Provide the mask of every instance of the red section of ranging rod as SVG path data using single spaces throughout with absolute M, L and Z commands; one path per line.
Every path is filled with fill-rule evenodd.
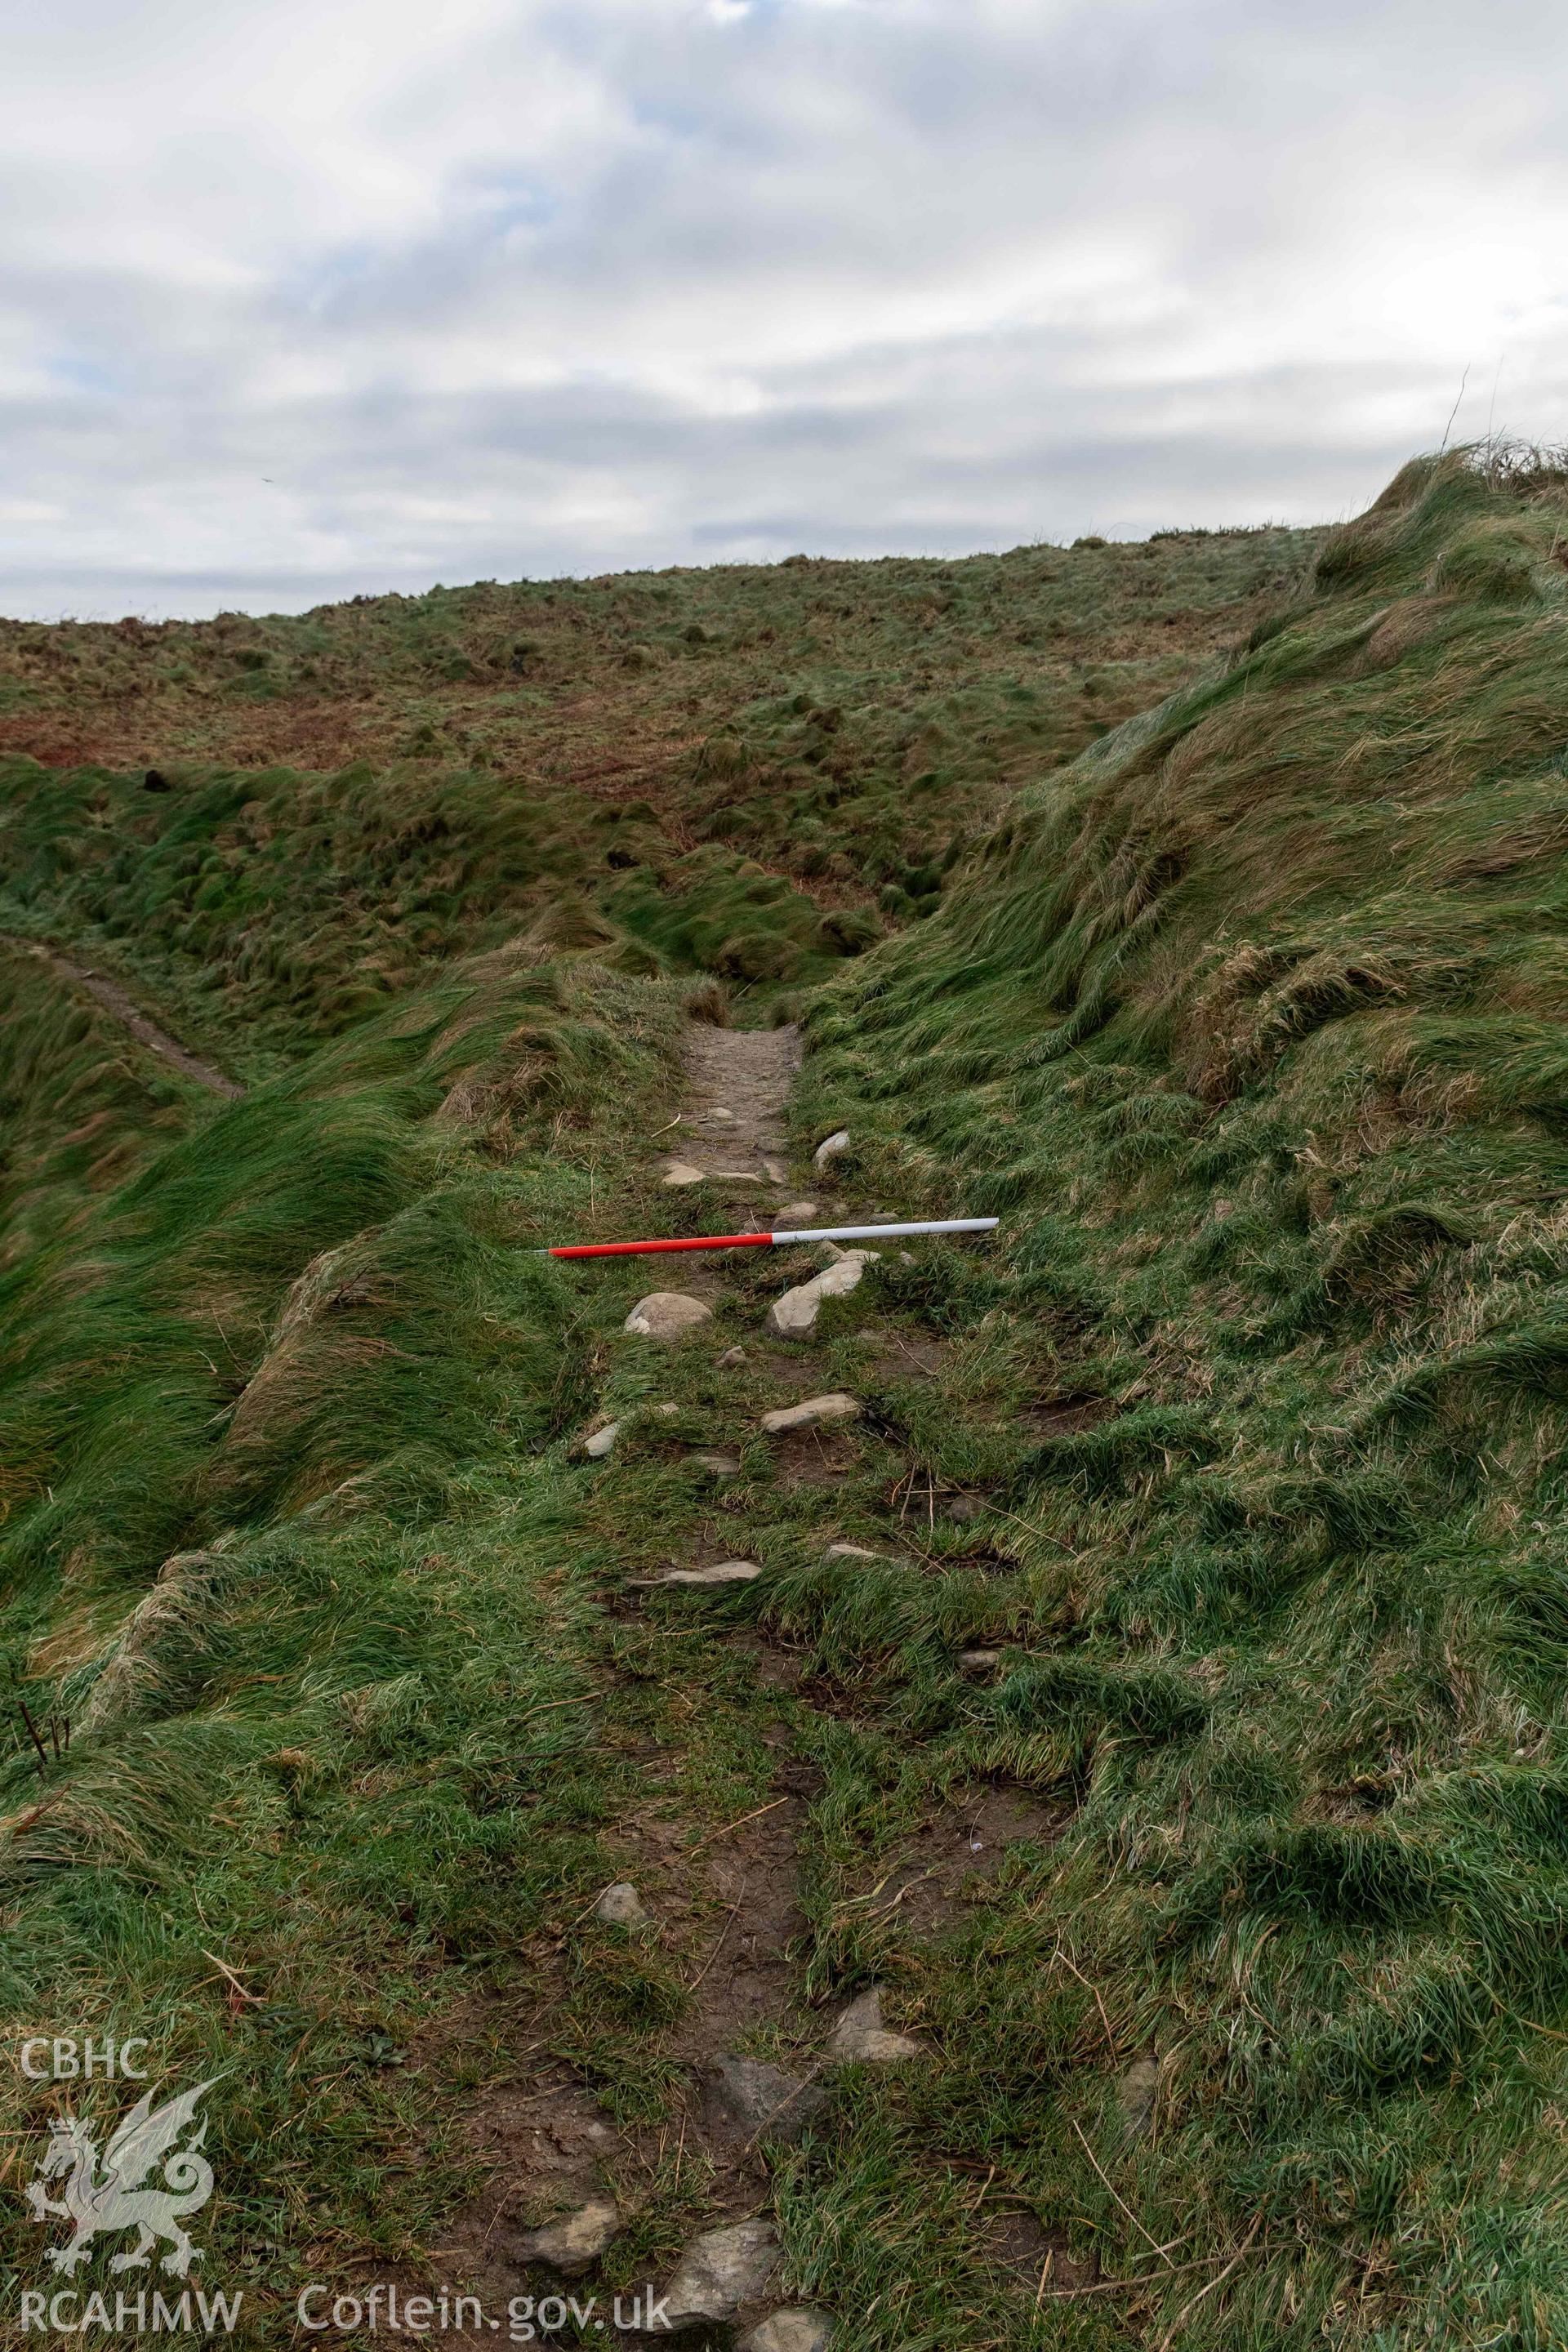
M 567 1259 L 709 1250 L 733 1247 L 772 1245 L 775 1236 L 770 1232 L 687 1239 L 670 1239 L 553 1247 L 542 1254 Z

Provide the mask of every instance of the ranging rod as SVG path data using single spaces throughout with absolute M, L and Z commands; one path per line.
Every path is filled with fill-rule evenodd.
M 563 1259 L 673 1253 L 821 1243 L 868 1242 L 921 1235 L 987 1232 L 996 1228 L 999 1219 L 989 1217 L 739 1234 L 688 1239 L 654 1239 L 587 1244 L 584 1244 L 555 1246 L 536 1253 Z

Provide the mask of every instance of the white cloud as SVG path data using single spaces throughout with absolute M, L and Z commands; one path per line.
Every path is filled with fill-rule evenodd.
M 0 606 L 12 611 L 208 611 L 480 576 L 788 552 L 1005 545 L 1032 534 L 1348 511 L 1413 447 L 1437 438 L 1468 362 L 1459 435 L 1498 425 L 1557 438 L 1568 414 L 1568 152 L 1562 133 L 1568 19 L 1537 0 L 253 0 L 235 10 L 175 0 L 68 0 L 17 15 L 0 91 L 0 429 L 6 452 Z

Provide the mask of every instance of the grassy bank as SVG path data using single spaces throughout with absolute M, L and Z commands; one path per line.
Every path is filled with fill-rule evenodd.
M 1148 2242 L 1248 2250 L 1187 2341 L 1556 2344 L 1564 2327 L 1564 1967 L 1563 1597 L 1563 902 L 1568 485 L 1550 467 L 1448 459 L 1408 467 L 1368 515 L 1328 538 L 1309 586 L 1217 674 L 1112 740 L 1002 825 L 948 915 L 868 963 L 814 1013 L 805 1121 L 848 1125 L 878 1192 L 1004 1213 L 1010 1240 L 994 1284 L 952 1308 L 1001 1373 L 969 1429 L 931 1419 L 921 1451 L 934 1475 L 963 1477 L 995 1424 L 1038 1433 L 998 1493 L 1026 1602 L 994 1691 L 886 1702 L 1071 1808 L 1053 1873 L 986 1956 L 986 2009 L 1047 2021 L 1058 1948 L 1095 1988 L 1089 2063 L 1055 2040 L 1044 2079 L 1029 2036 L 987 2038 L 968 2097 L 1022 2103 L 987 2155 L 1093 2142 L 1133 2221 L 1080 2175 L 1070 2190 L 1132 2262 Z M 811 1604 L 861 1671 L 900 1675 L 886 1623 L 848 1591 Z M 1137 2050 L 1160 2060 L 1157 2126 L 1115 2160 L 1118 2065 Z M 942 1594 L 930 1586 L 900 1613 L 899 1640 L 941 1652 Z
M 418 980 L 433 960 L 491 943 L 540 919 L 568 947 L 625 942 L 645 971 L 699 964 L 740 983 L 812 982 L 879 933 L 933 909 L 957 858 L 1018 787 L 1175 686 L 1242 629 L 1311 555 L 1312 532 L 1173 533 L 1136 545 L 1037 546 L 958 562 L 815 562 L 438 589 L 421 598 L 362 598 L 302 615 L 152 625 L 0 624 L 0 892 L 32 927 L 143 963 L 161 991 L 187 997 L 193 1016 L 286 1045 L 290 1030 L 310 1043 Z

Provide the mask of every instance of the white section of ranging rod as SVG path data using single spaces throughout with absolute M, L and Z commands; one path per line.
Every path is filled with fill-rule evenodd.
M 772 1236 L 774 1244 L 854 1241 L 945 1234 L 975 1233 L 994 1230 L 1000 1221 L 995 1217 L 986 1218 L 873 1224 L 787 1231 L 774 1230 Z

